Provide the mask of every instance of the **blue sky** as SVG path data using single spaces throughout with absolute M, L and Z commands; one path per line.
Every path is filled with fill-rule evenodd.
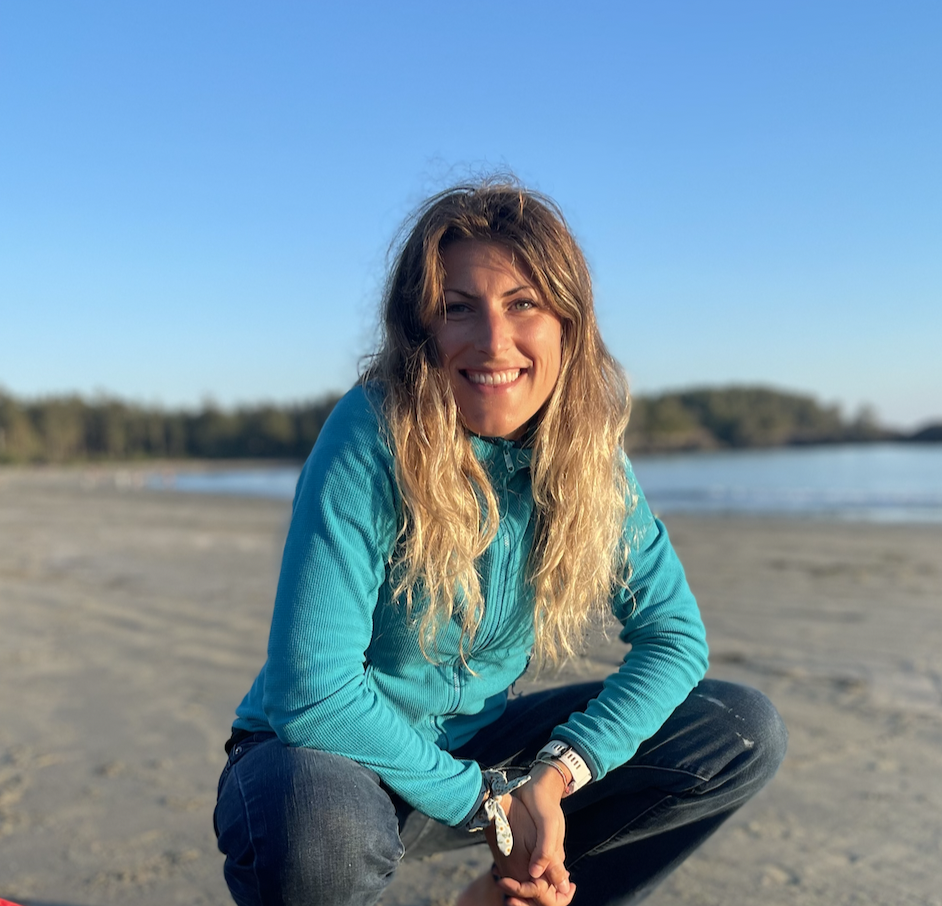
M 759 383 L 813 394 L 850 412 L 871 403 L 886 423 L 912 427 L 942 414 L 942 3 L 812 0 L 650 2 L 278 3 L 209 0 L 150 3 L 0 0 L 0 387 L 19 396 L 102 393 L 167 406 L 307 399 L 352 384 L 360 357 L 370 349 L 387 246 L 401 220 L 425 195 L 477 172 L 505 168 L 560 202 L 591 261 L 604 335 L 640 393 L 707 384 Z

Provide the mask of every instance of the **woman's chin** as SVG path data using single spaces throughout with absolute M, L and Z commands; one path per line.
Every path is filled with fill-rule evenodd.
M 518 439 L 524 432 L 527 422 L 521 423 L 514 419 L 501 419 L 486 418 L 478 419 L 464 420 L 466 428 L 472 433 L 481 437 L 496 438 L 502 438 L 510 440 Z

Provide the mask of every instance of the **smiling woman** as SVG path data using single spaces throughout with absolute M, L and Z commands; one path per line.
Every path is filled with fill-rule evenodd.
M 403 513 L 396 590 L 412 606 L 412 588 L 423 588 L 425 600 L 419 609 L 419 641 L 425 651 L 433 649 L 438 624 L 456 619 L 470 643 L 486 610 L 477 560 L 494 540 L 499 523 L 497 490 L 472 442 L 476 437 L 515 442 L 532 454 L 530 493 L 537 503 L 529 555 L 535 619 L 534 654 L 538 663 L 574 654 L 594 607 L 606 607 L 625 563 L 624 522 L 632 497 L 619 453 L 630 401 L 625 376 L 602 342 L 594 312 L 591 280 L 584 256 L 553 201 L 513 186 L 489 184 L 447 191 L 429 200 L 416 214 L 386 286 L 383 342 L 364 377 L 364 386 L 383 386 L 382 421 L 395 455 Z
M 771 703 L 752 690 L 703 679 L 708 655 L 699 611 L 664 527 L 651 513 L 620 445 L 628 417 L 627 381 L 599 337 L 585 259 L 554 203 L 514 185 L 485 183 L 448 190 L 424 204 L 406 232 L 385 291 L 383 342 L 360 382 L 334 408 L 299 479 L 273 614 L 267 661 L 237 710 L 214 817 L 228 884 L 238 904 L 368 906 L 377 902 L 413 842 L 452 848 L 487 839 L 495 866 L 461 894 L 458 906 L 599 906 L 637 901 L 771 777 L 784 753 L 785 731 Z M 556 662 L 577 652 L 593 613 L 613 613 L 631 650 L 608 680 L 511 697 L 508 690 L 532 663 Z

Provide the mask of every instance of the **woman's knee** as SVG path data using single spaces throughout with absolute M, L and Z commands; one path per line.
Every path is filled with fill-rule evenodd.
M 745 770 L 756 787 L 763 785 L 773 777 L 786 754 L 788 734 L 784 721 L 772 702 L 760 691 L 748 686 L 713 680 L 705 680 L 697 688 L 696 693 L 725 712 L 725 719 L 721 722 L 730 738 L 732 762 Z
M 318 766 L 286 802 L 285 821 L 294 871 L 303 873 L 311 866 L 315 867 L 309 874 L 325 878 L 341 888 L 359 884 L 365 877 L 377 877 L 387 883 L 404 853 L 394 806 L 374 773 L 345 758 L 317 751 L 307 763 L 316 762 Z
M 760 749 L 763 760 L 772 766 L 773 773 L 784 758 L 787 748 L 788 732 L 784 721 L 776 708 L 769 698 L 757 689 L 748 686 L 725 683 L 726 687 L 734 689 L 735 693 L 732 703 L 737 718 L 743 722 L 755 747 Z
M 394 806 L 374 773 L 343 757 L 312 750 L 287 748 L 274 739 L 233 765 L 221 791 L 217 811 L 220 849 L 227 855 L 225 875 L 237 903 L 292 904 L 315 902 L 333 905 L 374 903 L 394 873 L 403 853 Z

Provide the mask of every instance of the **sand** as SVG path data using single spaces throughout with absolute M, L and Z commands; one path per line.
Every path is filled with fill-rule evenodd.
M 146 468 L 0 469 L 0 895 L 33 906 L 228 904 L 210 823 L 231 712 L 263 661 L 274 586 L 290 507 L 284 503 L 149 491 L 142 486 Z M 772 696 L 791 730 L 790 752 L 777 778 L 678 871 L 648 902 L 655 906 L 874 904 L 879 906 L 942 905 L 942 576 L 942 527 L 833 524 L 821 522 L 671 516 L 667 523 L 704 612 L 713 651 L 711 675 L 752 684 Z M 384 899 L 385 906 L 443 906 L 488 858 L 479 846 L 461 853 L 404 864 Z M 604 674 L 619 661 L 619 644 L 612 640 L 592 645 L 591 655 L 544 683 Z

